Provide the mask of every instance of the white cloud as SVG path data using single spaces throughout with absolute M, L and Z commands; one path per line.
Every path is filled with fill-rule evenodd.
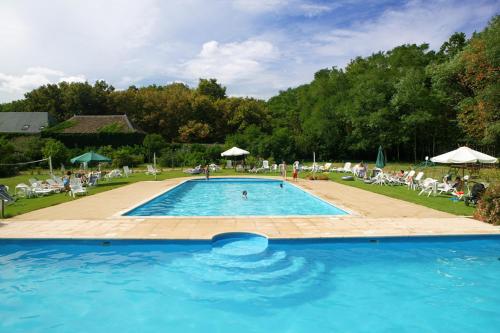
M 235 0 L 232 5 L 237 9 L 244 11 L 261 13 L 262 12 L 273 11 L 281 8 L 287 5 L 291 1 L 287 0 L 257 0 L 259 1 L 253 0 Z
M 30 67 L 23 74 L 17 75 L 11 75 L 0 72 L 0 91 L 8 94 L 16 98 L 21 98 L 24 93 L 37 87 L 51 83 L 56 83 L 64 81 L 69 82 L 85 82 L 85 76 L 81 75 L 66 76 L 64 72 L 48 68 L 40 67 Z
M 233 6 L 237 9 L 241 11 L 253 13 L 278 12 L 293 15 L 302 15 L 308 17 L 314 17 L 323 14 L 332 10 L 338 6 L 338 4 L 317 4 L 311 1 L 295 0 L 237 0 L 233 2 Z
M 61 71 L 43 67 L 31 67 L 26 70 L 26 73 L 30 74 L 46 76 L 61 76 L 65 75 L 64 72 Z
M 196 57 L 186 62 L 181 69 L 186 77 L 192 79 L 203 77 L 218 78 L 222 83 L 229 84 L 242 80 L 253 78 L 266 70 L 268 65 L 279 58 L 279 50 L 268 41 L 254 40 L 248 40 L 240 43 L 233 43 L 221 44 L 216 41 L 211 41 L 204 43 L 200 52 Z
M 337 65 L 343 66 L 348 60 L 358 56 L 366 56 L 378 51 L 385 51 L 403 44 L 416 44 L 429 43 L 432 49 L 437 49 L 453 33 L 462 29 L 466 24 L 479 23 L 494 12 L 495 5 L 480 5 L 480 3 L 473 3 L 457 6 L 455 2 L 445 1 L 430 2 L 418 1 L 411 1 L 402 8 L 397 10 L 391 9 L 386 10 L 383 14 L 371 20 L 362 22 L 354 22 L 351 28 L 335 29 L 317 34 L 313 40 L 314 49 L 319 55 L 336 57 L 341 60 Z
M 200 76 L 215 77 L 228 86 L 228 94 L 269 97 L 279 90 L 310 81 L 316 70 L 334 65 L 343 66 L 353 57 L 391 48 L 396 45 L 407 42 L 415 43 L 428 42 L 436 48 L 455 31 L 470 32 L 474 29 L 481 30 L 492 15 L 500 10 L 500 4 L 494 0 L 478 0 L 471 2 L 456 0 L 421 1 L 411 0 L 361 0 L 218 0 L 214 1 L 192 0 L 72 0 L 37 1 L 33 0 L 0 1 L 0 103 L 22 97 L 23 93 L 41 84 L 56 83 L 65 78 L 73 81 L 104 79 L 118 89 L 124 88 L 128 85 L 161 84 L 181 80 L 194 86 Z
M 334 7 L 325 5 L 312 4 L 308 3 L 303 3 L 298 6 L 299 9 L 303 12 L 305 16 L 312 17 L 314 17 L 331 11 L 335 8 Z
M 85 82 L 86 80 L 86 79 L 84 75 L 76 75 L 74 76 L 64 76 L 60 78 L 59 78 L 58 82 Z

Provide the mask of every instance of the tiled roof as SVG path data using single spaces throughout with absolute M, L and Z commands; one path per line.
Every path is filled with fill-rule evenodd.
M 0 112 L 0 133 L 40 133 L 44 129 L 50 125 L 49 116 L 48 112 Z
M 113 128 L 121 133 L 134 132 L 136 131 L 128 119 L 126 115 L 85 115 L 83 116 L 74 116 L 66 121 L 72 125 L 65 128 L 60 132 L 65 133 L 97 133 L 109 129 Z

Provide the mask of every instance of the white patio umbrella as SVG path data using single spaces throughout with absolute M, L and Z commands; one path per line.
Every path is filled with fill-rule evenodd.
M 233 147 L 226 151 L 225 151 L 222 153 L 221 154 L 222 157 L 231 157 L 242 156 L 250 154 L 248 151 L 241 149 L 237 147 Z M 237 165 L 233 166 L 236 167 L 236 166 Z
M 226 157 L 237 156 L 241 156 L 250 154 L 251 153 L 247 151 L 239 148 L 237 147 L 232 147 L 232 148 L 222 153 L 221 152 L 221 156 Z
M 496 158 L 464 146 L 457 149 L 441 155 L 436 156 L 431 158 L 431 161 L 436 163 L 453 164 L 480 163 L 484 163 L 488 164 L 497 163 L 498 159 Z

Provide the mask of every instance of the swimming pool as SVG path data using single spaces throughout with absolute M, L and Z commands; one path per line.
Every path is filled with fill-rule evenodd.
M 346 215 L 346 212 L 306 192 L 295 186 L 280 180 L 249 178 L 213 178 L 208 181 L 204 180 L 189 180 L 145 203 L 125 213 L 126 216 L 288 216 L 321 215 Z M 243 197 L 242 192 L 247 191 L 247 198 Z
M 161 241 L 0 241 L 0 332 L 7 332 L 261 332 L 497 332 L 500 325 L 500 237 L 383 238 L 375 240 L 368 239 L 273 241 L 254 236 L 228 235 L 213 242 Z

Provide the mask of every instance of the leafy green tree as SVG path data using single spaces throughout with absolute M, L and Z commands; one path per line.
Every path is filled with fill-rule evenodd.
M 201 94 L 202 95 L 208 96 L 214 99 L 223 99 L 227 97 L 226 94 L 226 87 L 224 87 L 218 83 L 216 79 L 213 78 L 209 79 L 204 79 L 200 78 L 197 89 L 197 93 Z
M 8 164 L 16 162 L 13 158 L 13 156 L 15 149 L 14 145 L 9 142 L 6 138 L 0 136 L 0 164 Z M 14 175 L 18 172 L 17 168 L 13 166 L 7 165 L 0 165 L 0 177 L 6 177 Z
M 194 121 L 195 120 L 190 120 L 186 125 L 179 127 L 179 137 L 182 142 L 201 142 L 205 140 L 209 136 L 210 132 L 210 128 L 208 124 Z
M 147 151 L 148 161 L 151 161 L 153 152 L 160 152 L 166 145 L 166 143 L 162 136 L 158 134 L 149 134 L 147 135 L 146 135 L 143 141 L 143 145 Z
M 68 158 L 68 151 L 64 144 L 58 140 L 52 139 L 47 139 L 42 149 L 43 156 L 46 158 L 51 157 L 53 165 L 57 165 L 67 162 Z
M 463 32 L 456 32 L 445 42 L 442 45 L 438 53 L 438 56 L 450 59 L 456 55 L 463 50 L 467 43 L 466 36 Z

